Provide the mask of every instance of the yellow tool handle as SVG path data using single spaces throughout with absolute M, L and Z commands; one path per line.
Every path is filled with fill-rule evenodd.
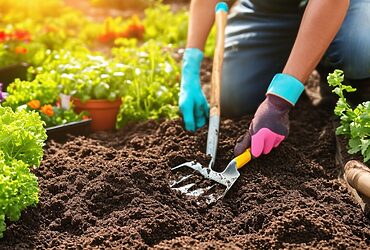
M 245 152 L 233 159 L 236 161 L 236 165 L 237 169 L 239 169 L 243 167 L 245 165 L 252 159 L 252 155 L 249 147 Z
M 212 77 L 211 82 L 210 106 L 210 116 L 216 115 L 220 117 L 220 100 L 221 86 L 222 72 L 222 68 L 224 53 L 224 49 L 225 29 L 227 21 L 227 17 L 228 13 L 226 10 L 221 10 L 217 11 L 216 10 L 215 19 L 217 35 L 216 40 L 216 44 L 213 61 Z

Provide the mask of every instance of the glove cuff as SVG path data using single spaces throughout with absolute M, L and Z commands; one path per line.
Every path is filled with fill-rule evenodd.
M 196 48 L 186 48 L 183 57 L 183 69 L 182 67 L 183 74 L 200 74 L 201 62 L 202 64 L 203 56 L 203 52 L 200 50 Z
M 299 80 L 292 76 L 287 74 L 276 74 L 271 82 L 269 86 L 266 94 L 269 94 L 277 96 L 285 100 L 294 106 L 298 100 L 300 96 L 304 90 L 304 86 Z

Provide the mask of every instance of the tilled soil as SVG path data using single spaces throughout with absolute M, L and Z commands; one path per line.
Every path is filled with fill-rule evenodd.
M 270 154 L 253 160 L 241 170 L 241 176 L 225 198 L 212 205 L 207 205 L 203 199 L 189 198 L 171 189 L 170 184 L 181 172 L 171 172 L 170 168 L 187 161 L 196 160 L 206 166 L 209 160 L 205 153 L 207 128 L 203 128 L 194 134 L 184 131 L 181 120 L 156 122 L 152 121 L 130 125 L 118 132 L 93 134 L 89 137 L 72 137 L 65 143 L 48 142 L 42 166 L 34 170 L 39 179 L 40 191 L 40 201 L 37 207 L 27 209 L 17 223 L 7 222 L 8 228 L 0 242 L 0 249 L 43 249 L 47 248 L 62 249 L 102 248 L 113 249 L 178 249 L 226 249 L 307 248 L 362 249 L 370 247 L 370 220 L 363 215 L 361 210 L 337 179 L 340 169 L 335 163 L 336 147 L 331 113 L 313 106 L 307 97 L 303 96 L 291 115 L 291 133 L 287 140 Z M 233 148 L 237 138 L 245 133 L 251 117 L 246 117 L 236 120 L 222 119 L 216 166 L 220 171 L 233 157 Z M 210 60 L 205 60 L 201 82 L 210 82 Z M 196 178 L 197 185 L 203 186 L 210 183 Z M 311 98 L 316 96 L 311 93 L 314 88 L 310 87 L 308 92 Z M 209 93 L 209 86 L 205 85 L 204 91 Z M 311 79 L 311 83 L 317 83 L 317 79 Z M 222 187 L 217 186 L 216 192 Z
M 339 170 L 335 163 L 335 141 L 330 114 L 313 107 L 305 96 L 291 114 L 291 134 L 285 142 L 270 154 L 254 160 L 241 170 L 241 176 L 225 198 L 210 206 L 200 200 L 189 198 L 170 189 L 169 184 L 175 177 L 169 168 L 194 159 L 206 164 L 205 148 L 207 129 L 203 128 L 194 134 L 184 131 L 180 120 L 157 122 L 151 121 L 130 126 L 120 132 L 95 134 L 88 138 L 80 137 L 72 138 L 65 144 L 49 143 L 41 166 L 34 171 L 39 178 L 41 192 L 39 206 L 25 210 L 19 222 L 9 223 L 4 237 L 0 242 L 0 248 L 40 248 L 63 249 L 67 248 L 166 249 L 183 248 L 202 249 L 309 248 L 362 249 L 370 247 L 370 222 L 337 179 Z M 233 147 L 237 138 L 245 132 L 250 120 L 248 116 L 238 120 L 222 120 L 217 167 L 225 166 L 233 156 Z

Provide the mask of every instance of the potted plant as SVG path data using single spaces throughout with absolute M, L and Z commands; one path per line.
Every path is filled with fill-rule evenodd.
M 92 120 L 91 127 L 92 131 L 111 130 L 115 128 L 116 117 L 122 102 L 122 97 L 124 93 L 124 87 L 127 80 L 125 80 L 125 73 L 127 66 L 106 59 L 99 55 L 92 55 L 89 51 L 68 52 L 63 51 L 59 52 L 53 52 L 43 65 L 44 66 L 36 68 L 36 74 L 40 75 L 58 84 L 63 99 L 70 97 L 77 112 L 88 111 Z
M 115 128 L 117 114 L 122 103 L 123 89 L 123 80 L 124 74 L 122 71 L 124 66 L 119 64 L 114 65 L 114 64 L 105 65 L 105 63 L 99 63 L 94 67 L 89 67 L 82 70 L 82 78 L 78 79 L 72 99 L 77 112 L 88 111 L 92 119 L 92 131 L 111 130 Z M 101 61 L 101 58 L 94 58 Z

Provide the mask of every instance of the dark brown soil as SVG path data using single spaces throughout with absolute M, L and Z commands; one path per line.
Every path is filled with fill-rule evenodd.
M 321 248 L 326 247 L 340 249 L 353 248 L 370 248 L 370 222 L 337 179 L 338 169 L 335 164 L 335 140 L 330 115 L 313 107 L 307 98 L 303 98 L 292 114 L 290 138 L 269 155 L 254 160 L 241 171 L 241 176 L 233 188 L 224 199 L 212 206 L 185 197 L 169 188 L 169 183 L 174 176 L 170 168 L 186 161 L 192 160 L 207 161 L 204 154 L 207 130 L 203 129 L 194 134 L 183 131 L 181 120 L 136 124 L 116 133 L 95 134 L 90 138 L 81 137 L 73 138 L 65 144 L 49 143 L 42 166 L 35 171 L 39 179 L 41 192 L 39 206 L 25 210 L 20 221 L 9 225 L 4 237 L 0 242 L 0 248 L 59 248 L 111 248 L 122 249 L 133 248 L 144 249 L 152 247 L 160 249 L 187 248 L 229 249 L 248 248 Z M 234 142 L 248 128 L 249 118 L 237 120 L 222 120 L 217 166 L 224 166 L 232 158 Z
M 289 138 L 270 154 L 254 160 L 241 170 L 241 176 L 225 198 L 210 206 L 201 199 L 189 198 L 170 189 L 169 185 L 180 172 L 172 173 L 170 168 L 187 161 L 197 160 L 206 166 L 208 159 L 205 155 L 207 128 L 202 129 L 194 134 L 184 131 L 181 120 L 133 124 L 118 132 L 94 134 L 90 137 L 75 137 L 63 144 L 48 142 L 42 165 L 34 171 L 39 178 L 41 192 L 38 207 L 26 209 L 18 223 L 7 222 L 8 228 L 0 242 L 0 249 L 28 249 L 32 248 L 79 249 L 86 248 L 145 249 L 149 248 L 164 249 L 184 248 L 191 249 L 226 249 L 307 248 L 362 249 L 370 247 L 370 220 L 364 216 L 360 208 L 337 178 L 341 167 L 335 164 L 336 147 L 331 113 L 313 106 L 308 97 L 304 96 L 291 114 L 291 132 Z M 233 157 L 233 148 L 237 138 L 247 131 L 250 120 L 250 116 L 235 120 L 222 120 L 216 168 L 221 170 Z M 208 82 L 210 77 L 210 61 L 206 60 L 202 74 L 202 82 Z

